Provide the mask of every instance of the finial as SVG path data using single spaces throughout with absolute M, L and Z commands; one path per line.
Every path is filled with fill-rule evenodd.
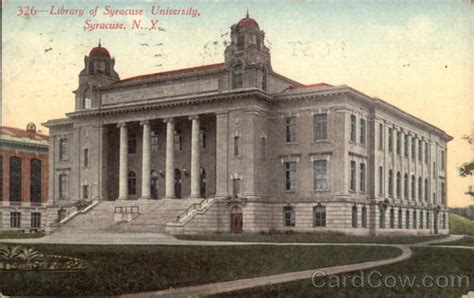
M 246 17 L 249 18 L 249 12 L 247 7 L 247 10 Z
M 99 39 L 98 47 L 101 47 L 101 39 Z

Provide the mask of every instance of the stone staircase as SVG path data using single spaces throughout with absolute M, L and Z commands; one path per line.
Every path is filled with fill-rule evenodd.
M 163 199 L 165 200 L 107 201 L 103 201 L 86 213 L 80 214 L 70 220 L 53 233 L 66 235 L 68 234 L 87 233 L 165 233 L 166 223 L 176 221 L 178 216 L 182 214 L 191 205 L 201 202 L 203 199 Z M 134 214 L 132 221 L 121 221 L 117 222 L 114 219 L 115 210 L 119 207 L 126 207 L 129 209 L 133 206 L 139 207 L 134 210 L 139 212 Z

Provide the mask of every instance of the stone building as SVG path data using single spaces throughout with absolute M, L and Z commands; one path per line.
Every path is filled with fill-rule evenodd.
M 44 124 L 50 129 L 50 201 L 52 218 L 58 210 L 62 212 L 60 229 L 116 231 L 187 233 L 218 232 L 253 232 L 275 230 L 314 231 L 339 231 L 354 234 L 379 234 L 400 233 L 423 234 L 448 232 L 446 209 L 446 160 L 447 144 L 452 138 L 440 129 L 415 117 L 380 99 L 371 97 L 346 85 L 336 86 L 324 83 L 304 85 L 275 72 L 272 67 L 269 49 L 264 45 L 265 35 L 255 20 L 247 16 L 231 27 L 231 41 L 224 53 L 224 63 L 201 66 L 120 79 L 114 68 L 115 60 L 100 43 L 84 58 L 84 68 L 79 75 L 79 86 L 75 93 L 75 110 L 62 119 L 51 120 Z M 91 200 L 90 208 L 79 212 L 67 208 L 82 200 Z
M 0 230 L 19 230 L 27 232 L 35 230 L 44 230 L 45 226 L 44 216 L 46 203 L 48 199 L 48 136 L 42 134 L 36 131 L 36 127 L 34 123 L 29 123 L 26 130 L 9 127 L 0 127 L 0 212 Z

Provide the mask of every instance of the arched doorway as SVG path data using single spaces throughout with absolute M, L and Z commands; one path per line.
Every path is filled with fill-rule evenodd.
M 200 170 L 200 196 L 201 198 L 205 198 L 206 196 L 206 173 L 205 169 L 201 167 Z
M 150 193 L 152 199 L 158 199 L 158 173 L 154 170 L 152 170 L 151 173 Z
M 175 169 L 175 196 L 176 198 L 180 198 L 182 197 L 181 193 L 182 187 L 182 183 L 181 172 L 179 169 Z
M 242 233 L 243 223 L 243 217 L 241 208 L 237 206 L 235 206 L 231 209 L 230 213 L 231 223 L 231 228 L 230 226 L 231 233 L 238 234 Z

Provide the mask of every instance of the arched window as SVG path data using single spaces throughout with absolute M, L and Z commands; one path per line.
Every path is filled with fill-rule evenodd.
M 402 211 L 400 208 L 398 211 L 398 228 L 401 229 L 402 229 Z
M 326 227 L 326 208 L 322 206 L 316 206 L 314 207 L 313 208 L 313 226 L 316 227 Z
M 380 214 L 379 215 L 379 227 L 381 228 L 385 228 L 385 208 L 383 207 L 382 206 L 379 210 Z
M 95 63 L 94 61 L 90 61 L 89 63 L 89 67 L 88 71 L 89 75 L 90 75 L 94 74 L 95 70 Z
M 353 206 L 352 209 L 352 226 L 353 228 L 357 228 L 357 206 Z
M 182 149 L 182 134 L 181 130 L 177 129 L 176 131 L 175 129 L 174 142 L 174 146 L 176 151 L 181 151 Z
M 136 175 L 134 171 L 129 171 L 128 176 L 128 194 L 131 195 L 136 195 Z
M 390 211 L 390 228 L 393 228 L 391 229 L 395 228 L 395 213 L 393 208 L 391 208 Z
M 418 200 L 421 201 L 423 200 L 422 191 L 423 193 L 422 179 L 420 176 L 418 179 Z
M 205 169 L 201 167 L 200 170 L 200 194 L 201 198 L 205 198 L 206 196 L 206 173 Z
M 239 62 L 233 67 L 232 72 L 232 89 L 242 88 L 243 86 L 243 68 L 241 63 Z
M 362 207 L 361 214 L 361 224 L 362 228 L 367 228 L 367 209 L 364 205 L 364 207 Z
M 396 194 L 397 198 L 400 198 L 401 196 L 401 176 L 400 172 L 397 172 L 396 177 Z
M 409 188 L 408 175 L 409 174 L 405 173 L 404 178 L 404 199 L 408 200 L 409 196 Z
M 391 170 L 389 170 L 388 177 L 388 193 L 390 197 L 393 197 L 393 171 Z
M 415 200 L 416 198 L 416 179 L 414 175 L 412 175 L 411 178 L 411 194 L 412 200 Z
M 425 198 L 424 196 L 426 203 L 429 199 L 429 193 L 428 184 L 428 180 L 429 179 L 425 178 L 424 185 L 424 192 Z
M 30 163 L 30 196 L 31 202 L 40 202 L 41 200 L 41 177 L 42 165 L 41 160 L 36 159 L 32 159 Z
M 19 202 L 21 201 L 22 191 L 22 159 L 19 157 L 14 156 L 10 158 L 10 179 L 9 183 L 10 195 L 10 201 L 15 202 Z
M 410 227 L 410 214 L 409 210 L 406 210 L 405 220 L 406 224 L 406 229 L 409 229 Z
M 237 46 L 238 50 L 242 50 L 244 47 L 245 42 L 245 38 L 244 35 L 240 34 L 237 39 Z

